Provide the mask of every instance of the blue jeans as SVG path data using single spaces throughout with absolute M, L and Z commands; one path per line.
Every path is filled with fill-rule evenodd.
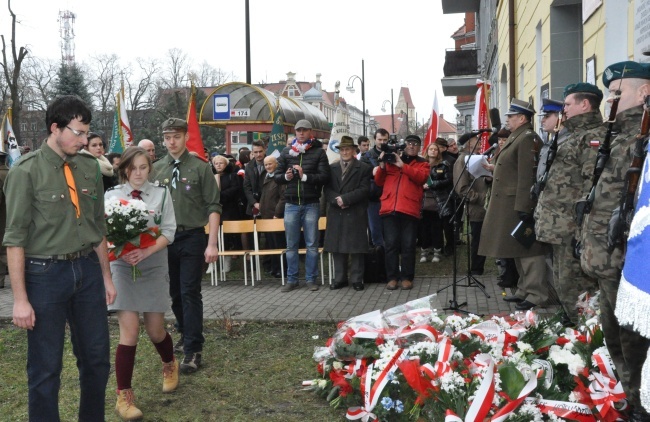
M 27 368 L 29 395 L 29 419 L 35 421 L 59 421 L 58 399 L 64 344 L 66 320 L 70 327 L 73 350 L 76 357 L 80 384 L 80 400 L 78 417 L 80 421 L 104 421 L 105 393 L 110 367 L 110 349 L 104 284 L 97 254 L 93 252 L 87 256 L 70 261 L 66 260 L 57 261 L 31 258 L 25 258 L 25 283 L 27 295 L 36 317 L 34 329 L 27 331 L 28 347 Z
M 367 210 L 369 227 L 372 244 L 374 247 L 384 246 L 383 230 L 382 223 L 381 219 L 379 215 L 379 211 L 381 206 L 381 202 L 369 202 Z
M 287 245 L 287 250 L 286 254 L 287 262 L 287 282 L 291 284 L 298 283 L 299 263 L 299 255 L 298 253 L 301 229 L 303 229 L 304 237 L 307 250 L 305 262 L 306 281 L 315 283 L 318 277 L 318 242 L 319 238 L 318 223 L 320 211 L 320 204 L 316 203 L 301 205 L 297 205 L 286 203 L 285 208 L 284 220 Z
M 168 258 L 170 281 L 169 291 L 172 301 L 172 310 L 176 319 L 176 329 L 183 334 L 185 355 L 201 352 L 204 343 L 203 328 L 203 306 L 201 288 L 201 284 L 203 273 L 204 254 L 207 246 L 207 239 L 202 229 L 193 231 L 177 232 L 173 243 L 168 246 Z
M 385 260 L 387 280 L 405 281 L 403 280 L 413 281 L 415 274 L 415 248 L 418 224 L 419 220 L 413 217 L 400 213 L 393 214 L 382 216 L 385 246 Z

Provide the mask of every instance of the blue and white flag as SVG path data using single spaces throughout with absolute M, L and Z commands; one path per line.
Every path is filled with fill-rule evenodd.
M 646 338 L 650 338 L 650 215 L 650 160 L 645 159 L 642 171 L 635 214 L 631 223 L 624 265 L 616 303 L 615 313 L 621 325 L 630 326 Z M 643 407 L 650 410 L 650 359 L 646 358 L 642 371 L 641 392 L 641 400 Z

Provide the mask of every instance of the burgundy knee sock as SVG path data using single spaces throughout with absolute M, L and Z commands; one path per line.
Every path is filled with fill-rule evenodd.
M 137 346 L 130 346 L 118 344 L 115 357 L 115 371 L 118 390 L 129 389 L 131 388 L 132 377 Z
M 174 357 L 173 346 L 173 342 L 171 336 L 167 332 L 165 338 L 161 342 L 157 343 L 153 343 L 157 351 L 161 358 L 162 362 L 167 363 L 173 361 Z

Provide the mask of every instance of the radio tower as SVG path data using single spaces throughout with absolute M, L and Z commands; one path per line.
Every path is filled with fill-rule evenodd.
M 72 67 L 75 63 L 74 30 L 75 14 L 70 11 L 66 10 L 64 11 L 59 11 L 59 16 L 61 44 L 62 63 L 67 67 Z

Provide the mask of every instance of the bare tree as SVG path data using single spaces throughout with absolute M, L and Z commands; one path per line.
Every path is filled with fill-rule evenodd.
M 156 93 L 156 75 L 160 69 L 160 63 L 155 59 L 148 59 L 138 58 L 136 62 L 139 69 L 137 77 L 132 77 L 133 72 L 129 71 L 125 83 L 125 94 L 130 101 L 132 110 L 140 110 L 154 107 L 154 100 Z
M 56 61 L 49 59 L 42 59 L 31 56 L 26 59 L 21 76 L 22 96 L 21 103 L 29 110 L 38 110 L 45 111 L 52 98 L 53 87 L 56 81 L 59 65 Z
M 11 7 L 11 0 L 8 0 L 8 7 L 12 20 L 11 45 L 12 62 L 7 62 L 7 47 L 4 34 L 0 36 L 2 43 L 2 62 L 1 64 L 12 102 L 13 112 L 14 133 L 17 139 L 20 139 L 19 135 L 20 129 L 20 112 L 22 108 L 20 101 L 19 88 L 19 78 L 21 71 L 21 66 L 23 61 L 28 54 L 28 50 L 22 46 L 17 50 L 15 37 L 16 29 L 16 16 Z
M 191 72 L 196 85 L 202 87 L 215 87 L 225 83 L 233 79 L 233 73 L 228 74 L 220 68 L 219 69 L 215 68 L 206 61 L 203 61 L 199 67 L 199 68 Z
M 91 95 L 95 98 L 100 113 L 106 113 L 108 109 L 114 107 L 116 93 L 119 88 L 119 82 L 122 70 L 119 64 L 119 59 L 117 55 L 114 54 L 110 55 L 100 55 L 91 57 L 91 61 L 89 65 L 92 75 L 89 79 L 92 81 L 89 87 Z
M 163 88 L 178 88 L 189 86 L 188 75 L 190 72 L 190 67 L 191 65 L 189 57 L 181 50 L 177 48 L 169 49 L 165 65 L 169 67 L 163 69 L 164 78 L 160 81 Z

